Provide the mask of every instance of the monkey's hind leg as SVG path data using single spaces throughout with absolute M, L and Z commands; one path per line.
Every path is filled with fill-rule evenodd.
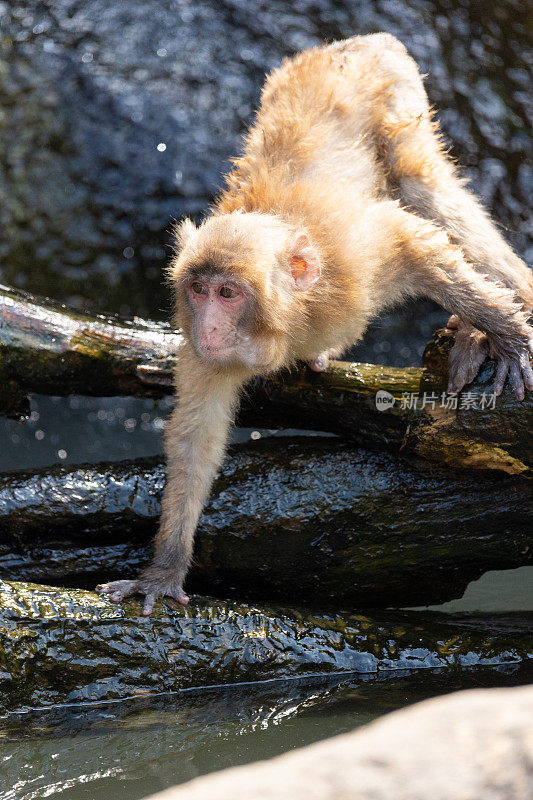
M 477 269 L 496 281 L 514 290 L 527 308 L 533 308 L 533 273 L 507 244 L 477 198 L 465 187 L 466 181 L 459 177 L 454 164 L 446 153 L 437 124 L 434 119 L 417 65 L 400 42 L 387 33 L 369 38 L 379 50 L 375 55 L 379 68 L 388 79 L 388 90 L 378 124 L 377 136 L 391 182 L 391 189 L 399 191 L 400 201 L 417 214 L 433 221 L 445 229 L 452 241 L 460 246 L 467 260 Z
M 461 250 L 450 242 L 445 232 L 433 224 L 390 203 L 381 203 L 378 222 L 381 230 L 387 231 L 392 244 L 402 242 L 401 250 L 395 260 L 393 250 L 390 261 L 402 269 L 405 292 L 413 296 L 426 295 L 470 325 L 471 335 L 475 337 L 469 350 L 466 342 L 459 342 L 459 349 L 452 348 L 448 392 L 458 392 L 475 375 L 474 371 L 481 362 L 481 352 L 487 353 L 498 361 L 493 392 L 501 394 L 507 375 L 518 400 L 524 399 L 525 389 L 533 390 L 533 370 L 530 363 L 530 354 L 533 350 L 533 329 L 527 322 L 527 316 L 513 291 L 491 281 L 479 273 L 465 260 Z
M 373 53 L 379 70 L 389 81 L 376 134 L 389 179 L 391 191 L 396 191 L 402 204 L 420 216 L 438 223 L 448 234 L 452 242 L 460 246 L 466 258 L 474 267 L 491 280 L 513 290 L 528 315 L 533 307 L 533 273 L 507 244 L 477 198 L 468 190 L 445 151 L 423 84 L 417 65 L 400 42 L 387 33 L 364 37 L 367 50 Z M 457 331 L 451 359 L 451 372 L 458 386 L 473 379 L 489 350 L 487 337 L 464 318 L 454 315 L 447 324 Z

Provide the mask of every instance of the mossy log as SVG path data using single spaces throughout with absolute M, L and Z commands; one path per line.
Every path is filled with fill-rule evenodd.
M 49 300 L 44 300 L 23 292 L 0 286 L 0 377 L 2 385 L 1 412 L 15 416 L 24 409 L 24 397 L 29 392 L 57 395 L 80 394 L 103 396 L 122 395 L 161 396 L 170 391 L 173 357 L 183 337 L 163 323 L 153 323 L 135 318 L 130 321 L 116 317 L 90 316 Z M 148 381 L 143 380 L 143 365 L 149 375 Z M 159 383 L 158 375 L 162 375 L 163 387 Z
M 333 432 L 362 446 L 414 454 L 455 466 L 497 470 L 529 476 L 533 473 L 533 397 L 530 392 L 523 403 L 518 403 L 508 388 L 494 407 L 481 410 L 467 401 L 468 397 L 480 398 L 489 395 L 494 371 L 494 362 L 486 362 L 476 380 L 460 398 L 456 408 L 442 406 L 442 393 L 446 385 L 447 353 L 452 341 L 450 331 L 439 332 L 426 350 L 422 368 L 398 368 L 334 361 L 326 373 L 316 374 L 304 367 L 253 381 L 246 394 L 239 419 L 240 423 L 262 427 L 292 427 Z M 27 409 L 27 393 L 158 396 L 172 391 L 172 364 L 182 336 L 165 325 L 137 320 L 121 321 L 116 318 L 91 317 L 5 287 L 0 292 L 0 376 L 3 386 L 0 408 L 3 414 L 19 415 Z M 390 392 L 397 402 L 382 411 L 377 410 L 374 397 L 379 389 Z M 401 397 L 418 397 L 418 408 L 410 407 Z M 424 393 L 434 400 L 424 403 Z
M 387 670 L 450 667 L 492 666 L 520 662 L 533 657 L 531 618 L 513 615 L 505 617 L 456 617 L 420 612 L 384 612 L 380 615 L 316 614 L 283 608 L 259 608 L 195 597 L 188 608 L 158 605 L 152 617 L 143 619 L 136 601 L 116 606 L 93 593 L 28 584 L 0 582 L 0 707 L 6 709 L 95 700 L 108 700 L 141 694 L 252 681 L 309 677 L 343 672 L 370 673 Z
M 510 568 L 533 563 L 533 499 L 529 480 L 494 473 L 460 472 L 435 464 L 356 449 L 333 438 L 263 439 L 231 448 L 200 521 L 193 568 L 188 584 L 193 590 L 253 600 L 271 600 L 335 607 L 380 607 L 434 604 L 462 596 L 468 583 L 488 570 Z M 149 556 L 151 536 L 155 533 L 165 475 L 164 464 L 154 459 L 111 464 L 62 467 L 30 474 L 17 473 L 0 477 L 0 577 L 93 586 L 102 579 L 134 575 Z

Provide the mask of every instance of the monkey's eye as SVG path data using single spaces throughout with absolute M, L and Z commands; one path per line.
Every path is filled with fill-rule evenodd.
M 237 296 L 237 292 L 236 292 L 229 287 L 227 286 L 222 286 L 219 291 L 219 293 L 222 297 L 227 299 L 232 298 Z
M 203 286 L 201 282 L 197 281 L 193 282 L 192 281 L 191 287 L 192 291 L 197 294 L 201 294 L 203 291 Z

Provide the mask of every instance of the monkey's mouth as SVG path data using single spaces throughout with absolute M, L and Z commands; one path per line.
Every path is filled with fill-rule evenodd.
M 201 355 L 208 359 L 215 360 L 225 360 L 235 355 L 235 348 L 226 346 L 216 346 L 204 344 L 199 344 L 198 347 Z

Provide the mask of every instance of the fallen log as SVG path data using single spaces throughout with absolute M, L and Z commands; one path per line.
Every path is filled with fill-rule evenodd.
M 2 382 L 2 413 L 16 415 L 26 393 L 37 392 L 62 396 L 74 393 L 100 396 L 123 395 L 152 396 L 157 397 L 169 392 L 173 356 L 181 341 L 181 335 L 163 323 L 153 323 L 135 318 L 130 321 L 102 315 L 91 316 L 46 299 L 37 298 L 29 294 L 0 285 L 0 378 Z M 149 381 L 143 381 L 139 369 L 142 364 L 155 372 Z M 156 374 L 159 370 L 165 377 L 164 387 L 160 386 Z
M 446 383 L 447 353 L 452 341 L 450 331 L 440 332 L 426 350 L 423 368 L 402 368 L 334 361 L 326 373 L 316 374 L 304 367 L 263 379 L 255 378 L 246 394 L 238 421 L 242 424 L 269 427 L 285 427 L 329 431 L 365 447 L 415 454 L 455 466 L 501 470 L 513 474 L 533 475 L 533 393 L 520 404 L 508 388 L 493 406 L 490 393 L 495 362 L 487 361 L 476 379 L 454 404 L 443 393 Z M 172 365 L 182 336 L 164 324 L 89 316 L 2 286 L 0 290 L 0 378 L 3 388 L 0 404 L 1 413 L 16 416 L 27 412 L 27 392 L 64 395 L 72 393 L 99 395 L 129 394 L 156 397 L 172 391 Z M 378 411 L 375 400 L 378 389 L 390 393 L 393 403 Z
M 533 657 L 531 615 L 486 616 L 453 616 L 424 612 L 384 612 L 373 616 L 311 613 L 283 608 L 260 608 L 194 597 L 189 607 L 158 604 L 151 618 L 142 618 L 137 601 L 114 605 L 93 593 L 28 584 L 0 582 L 0 708 L 14 710 L 22 707 L 125 698 L 132 695 L 178 691 L 186 688 L 352 672 L 366 674 L 388 670 L 450 667 L 494 666 L 520 662 Z
M 356 450 L 334 438 L 294 439 L 265 439 L 231 448 L 200 521 L 193 568 L 188 585 L 195 591 L 249 599 L 363 608 L 435 604 L 462 596 L 468 583 L 490 569 L 506 569 L 533 563 L 533 500 L 530 481 L 515 476 L 461 471 L 387 454 Z M 0 477 L 0 577 L 88 586 L 116 576 L 133 576 L 149 557 L 149 542 L 155 532 L 165 475 L 163 463 L 150 459 L 113 464 L 60 467 L 28 474 L 17 473 Z

